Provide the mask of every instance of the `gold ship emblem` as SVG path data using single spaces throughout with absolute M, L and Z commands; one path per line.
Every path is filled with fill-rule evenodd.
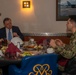
M 27 75 L 52 75 L 52 70 L 50 70 L 50 66 L 47 64 L 42 64 L 44 65 L 38 64 L 33 67 L 33 72 L 31 72 Z

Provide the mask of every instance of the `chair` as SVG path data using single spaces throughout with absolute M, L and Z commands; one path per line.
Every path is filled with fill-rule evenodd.
M 57 54 L 45 54 L 43 55 L 29 56 L 27 56 L 23 57 L 21 64 L 21 67 L 19 68 L 15 65 L 10 65 L 9 68 L 9 75 L 57 75 Z

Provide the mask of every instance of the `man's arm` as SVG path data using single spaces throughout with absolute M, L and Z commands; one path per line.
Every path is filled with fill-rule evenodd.
M 18 29 L 18 34 L 21 39 L 24 40 L 24 37 L 19 28 Z
M 1 38 L 6 39 L 6 34 L 5 27 L 4 27 L 0 29 L 0 40 Z
M 68 59 L 70 59 L 75 56 L 76 52 L 76 46 L 71 44 L 70 45 L 66 45 L 63 47 L 64 46 L 60 47 L 58 46 L 56 50 L 56 54 L 57 53 Z
M 68 45 L 58 45 L 56 44 L 56 40 L 51 40 L 50 43 L 50 47 L 51 45 L 54 49 L 55 47 L 55 51 L 58 55 L 59 54 L 68 59 L 69 59 L 75 56 L 76 52 L 76 46 L 74 41 L 71 41 L 73 42 Z
M 20 27 L 13 27 L 13 36 L 16 37 L 14 36 L 19 36 L 23 41 L 24 39 L 24 37 L 19 28 Z

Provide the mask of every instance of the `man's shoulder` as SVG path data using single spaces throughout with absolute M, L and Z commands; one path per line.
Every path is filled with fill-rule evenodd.
M 12 26 L 13 29 L 19 29 L 19 27 L 17 26 Z
M 12 28 L 18 28 L 18 26 L 12 26 Z
M 0 29 L 0 35 L 2 36 L 6 31 L 5 32 L 5 27 L 1 28 Z
M 0 30 L 4 30 L 5 28 L 6 27 L 2 27 L 1 29 L 0 27 Z

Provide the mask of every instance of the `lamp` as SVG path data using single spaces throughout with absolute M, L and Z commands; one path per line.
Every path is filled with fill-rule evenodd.
M 23 1 L 23 8 L 30 8 L 30 1 Z

